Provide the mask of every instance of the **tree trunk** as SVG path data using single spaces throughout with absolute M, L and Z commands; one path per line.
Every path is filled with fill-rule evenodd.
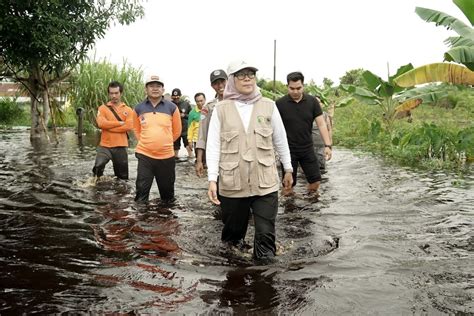
M 31 103 L 30 113 L 31 115 L 31 121 L 30 138 L 34 139 L 35 138 L 40 138 L 41 136 L 42 131 L 41 124 L 41 119 L 40 114 L 38 108 L 38 101 L 36 96 L 32 94 L 30 95 Z
M 42 114 L 45 126 L 47 126 L 49 122 L 50 112 L 50 107 L 49 92 L 47 88 L 42 91 L 42 100 L 43 102 L 42 107 L 43 109 Z
M 43 81 L 39 70 L 35 71 L 32 71 L 28 80 L 27 87 L 29 91 L 31 102 L 31 106 L 30 110 L 31 116 L 31 123 L 30 138 L 33 139 L 40 138 L 44 135 L 49 141 L 49 136 L 47 132 L 46 124 L 44 118 L 44 113 L 49 114 L 49 103 L 43 100 L 43 104 L 40 104 L 41 102 L 39 98 L 39 95 L 43 94 L 44 88 L 41 83 Z M 47 110 L 45 113 L 45 107 L 46 106 Z M 40 105 L 41 107 L 43 111 L 40 110 Z M 47 97 L 46 100 L 50 100 Z

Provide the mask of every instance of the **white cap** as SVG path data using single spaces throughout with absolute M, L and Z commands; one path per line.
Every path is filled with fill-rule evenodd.
M 145 82 L 145 86 L 149 84 L 149 83 L 156 82 L 157 82 L 164 86 L 163 82 L 160 80 L 159 76 L 155 75 L 152 75 L 147 77 Z
M 235 61 L 234 61 L 229 64 L 227 72 L 229 75 L 234 74 L 239 71 L 246 68 L 249 68 L 256 72 L 258 71 L 258 68 L 254 67 L 253 65 L 246 62 L 246 61 L 241 60 L 237 60 Z

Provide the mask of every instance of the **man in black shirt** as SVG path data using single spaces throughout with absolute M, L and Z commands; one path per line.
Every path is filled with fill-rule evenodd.
M 291 156 L 293 171 L 293 187 L 296 183 L 298 162 L 301 166 L 308 182 L 308 190 L 315 193 L 319 188 L 321 177 L 319 166 L 313 147 L 312 136 L 312 131 L 313 121 L 315 121 L 319 128 L 325 145 L 325 152 L 326 160 L 330 160 L 332 153 L 332 147 L 320 105 L 316 98 L 308 94 L 304 93 L 304 75 L 300 72 L 291 72 L 287 77 L 288 95 L 277 100 L 276 104 L 281 116 L 286 130 Z M 282 192 L 286 195 L 293 194 L 292 190 Z
M 185 100 L 181 100 L 182 94 L 180 88 L 176 88 L 172 90 L 171 99 L 176 104 L 180 113 L 182 126 L 182 131 L 181 135 L 174 143 L 175 157 L 178 158 L 179 150 L 181 146 L 181 139 L 183 140 L 183 144 L 187 150 L 189 158 L 193 157 L 193 154 L 187 138 L 188 120 L 188 116 L 192 109 L 191 105 Z

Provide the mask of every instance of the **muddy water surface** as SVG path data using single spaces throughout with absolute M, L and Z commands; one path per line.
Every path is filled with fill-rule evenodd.
M 221 221 L 215 217 L 215 208 L 207 202 L 206 181 L 195 176 L 192 163 L 187 161 L 177 163 L 176 202 L 167 206 L 159 202 L 156 185 L 152 190 L 152 204 L 146 207 L 139 207 L 133 203 L 136 160 L 130 150 L 131 181 L 127 182 L 113 180 L 109 166 L 105 179 L 94 186 L 89 181 L 95 154 L 93 135 L 79 144 L 73 131 L 61 132 L 61 144 L 30 143 L 28 131 L 0 132 L 0 314 L 82 312 L 96 313 L 207 314 L 379 314 L 383 315 L 418 314 L 474 314 L 474 176 L 424 172 L 392 166 L 370 156 L 336 148 L 318 199 L 305 195 L 303 179 L 299 179 L 295 197 L 281 199 L 277 224 L 279 251 L 278 262 L 267 266 L 254 266 L 249 254 L 225 249 L 220 242 Z M 248 242 L 252 240 L 254 228 L 250 226 Z

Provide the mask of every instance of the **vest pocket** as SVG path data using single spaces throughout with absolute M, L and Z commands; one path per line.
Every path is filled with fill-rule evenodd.
M 221 141 L 221 153 L 237 153 L 239 148 L 239 136 L 238 138 L 239 132 L 237 131 L 229 131 L 231 132 L 227 132 L 221 133 L 220 137 Z
M 219 165 L 220 170 L 219 175 L 219 185 L 220 189 L 225 190 L 241 190 L 241 184 L 239 168 L 239 161 L 236 162 L 220 162 Z
M 259 187 L 264 188 L 268 188 L 277 185 L 278 181 L 278 174 L 276 169 L 275 160 L 273 157 L 265 157 L 261 158 L 258 158 L 258 165 L 257 169 L 258 171 Z
M 256 141 L 256 145 L 258 148 L 266 150 L 273 149 L 272 138 L 273 131 L 272 128 L 256 128 L 255 131 Z

